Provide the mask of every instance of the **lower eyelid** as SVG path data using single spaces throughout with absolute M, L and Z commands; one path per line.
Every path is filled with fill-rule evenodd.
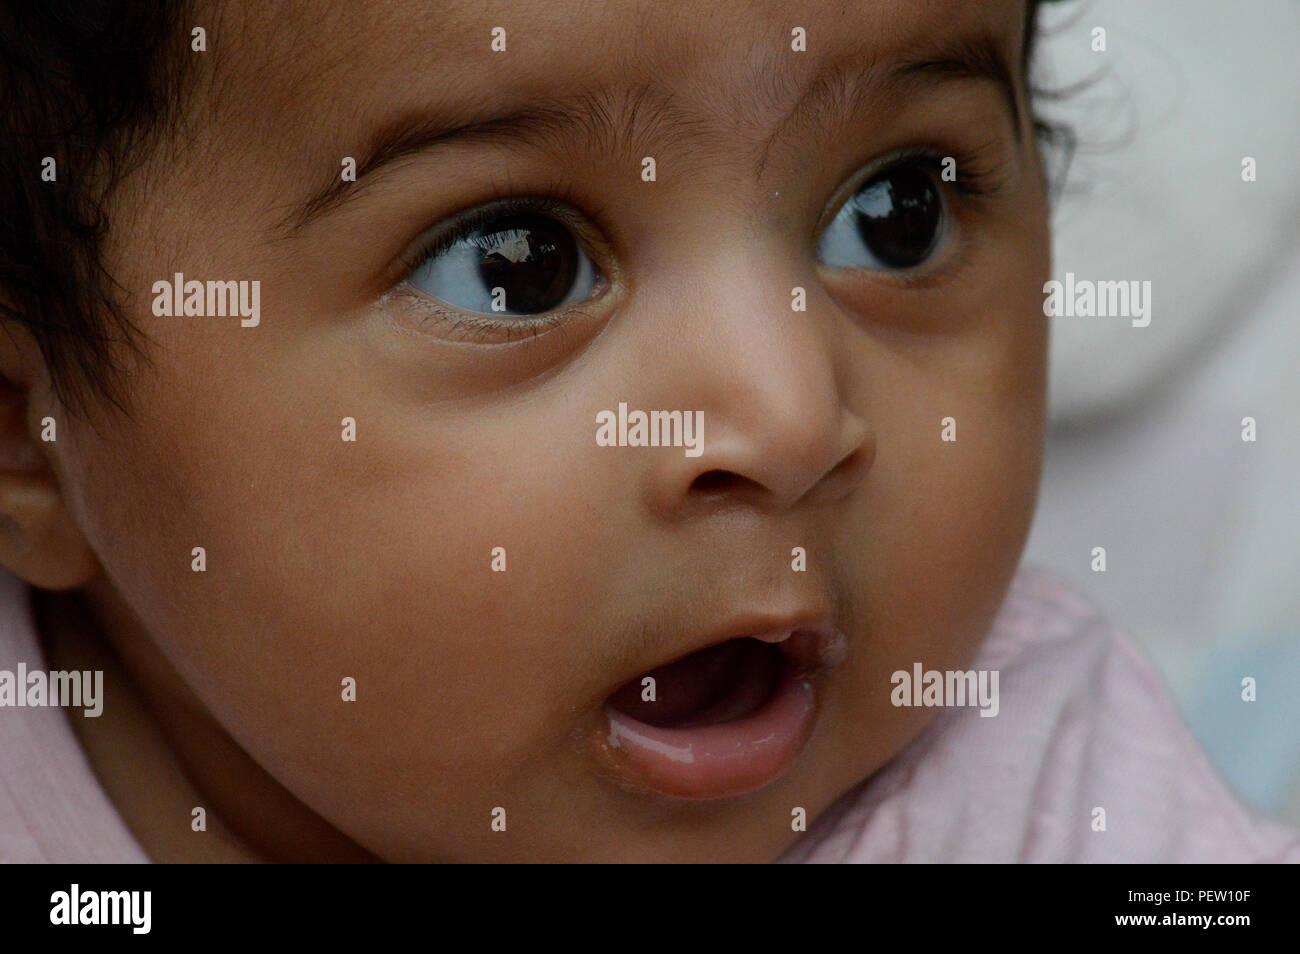
M 420 291 L 404 279 L 392 292 L 405 309 L 420 312 L 416 317 L 420 325 L 431 323 L 445 329 L 437 334 L 447 340 L 486 344 L 508 344 L 537 337 L 556 329 L 562 329 L 572 318 L 591 316 L 587 309 L 604 298 L 611 288 L 610 280 L 601 272 L 598 278 L 599 290 L 594 295 L 553 311 L 530 316 L 514 316 L 503 318 L 463 311 L 439 301 Z
M 922 267 L 908 270 L 858 269 L 832 269 L 838 272 L 847 272 L 866 277 L 877 283 L 906 289 L 923 290 L 938 288 L 962 272 L 973 256 L 973 245 L 959 222 L 954 218 L 949 221 L 939 247 L 939 257 Z

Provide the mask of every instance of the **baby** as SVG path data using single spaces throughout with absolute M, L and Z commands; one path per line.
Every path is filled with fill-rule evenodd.
M 27 674 L 0 684 L 0 844 L 11 860 L 96 861 L 1178 861 L 1300 858 L 1297 835 L 1241 806 L 1208 767 L 1148 664 L 1083 601 L 1051 578 L 1017 569 L 1035 505 L 1044 438 L 1049 246 L 1047 189 L 1026 73 L 1037 22 L 1034 0 L 692 3 L 322 2 L 265 4 L 6 4 L 0 36 L 8 74 L 3 115 L 0 563 L 5 567 L 0 669 Z M 57 674 L 103 673 L 98 716 L 72 708 Z

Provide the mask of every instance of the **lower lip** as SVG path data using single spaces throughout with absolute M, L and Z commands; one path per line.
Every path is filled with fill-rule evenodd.
M 639 786 L 671 796 L 694 799 L 719 798 L 746 793 L 765 786 L 781 775 L 804 749 L 816 718 L 816 696 L 811 673 L 788 667 L 772 696 L 759 711 L 745 718 L 714 725 L 678 729 L 654 727 L 607 707 L 608 735 L 605 750 L 620 775 Z

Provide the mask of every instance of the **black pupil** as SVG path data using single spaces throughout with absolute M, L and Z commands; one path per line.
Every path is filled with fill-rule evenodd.
M 913 166 L 901 166 L 885 172 L 866 184 L 854 197 L 855 224 L 870 251 L 885 266 L 893 268 L 907 268 L 916 266 L 925 260 L 937 238 L 942 210 L 940 198 L 931 178 L 923 169 Z
M 555 220 L 540 214 L 528 212 L 503 216 L 489 225 L 478 228 L 466 238 L 466 242 L 479 251 L 477 266 L 480 277 L 487 289 L 504 288 L 505 311 L 518 314 L 537 314 L 552 310 L 563 302 L 571 289 L 579 267 L 577 244 L 569 230 Z

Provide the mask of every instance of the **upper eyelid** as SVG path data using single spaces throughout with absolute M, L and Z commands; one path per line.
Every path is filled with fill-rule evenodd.
M 583 230 L 580 224 L 576 223 L 562 203 L 550 196 L 504 195 L 462 209 L 440 220 L 417 237 L 398 257 L 406 270 L 401 279 L 405 281 L 442 246 L 449 246 L 452 241 L 463 236 L 477 227 L 492 221 L 494 215 L 502 216 L 523 211 L 527 211 L 550 216 L 575 232 L 580 245 L 585 245 Z
M 984 179 L 989 173 L 988 165 L 981 161 L 980 153 L 991 151 L 988 146 L 978 150 L 945 150 L 935 146 L 909 146 L 898 148 L 870 161 L 846 181 L 856 181 L 855 189 L 865 185 L 880 174 L 897 166 L 905 165 L 909 160 L 924 160 L 936 162 L 952 157 L 956 162 L 958 173 L 956 180 L 947 184 L 960 186 L 964 184 Z M 1000 161 L 991 164 L 1001 166 Z
M 548 332 L 564 323 L 556 316 L 579 311 L 587 301 L 601 298 L 613 284 L 611 276 L 622 274 L 616 265 L 604 267 L 587 245 L 601 243 L 590 238 L 589 231 L 574 213 L 575 204 L 569 197 L 573 194 L 569 187 L 561 190 L 559 195 L 534 193 L 504 194 L 503 189 L 493 184 L 494 197 L 458 209 L 423 231 L 401 254 L 402 271 L 390 285 L 390 292 L 395 289 L 405 298 L 413 300 L 445 322 L 453 322 L 452 329 L 469 328 L 488 334 L 510 332 L 505 340 L 493 343 L 507 343 Z M 440 246 L 446 248 L 476 227 L 502 217 L 524 211 L 548 215 L 575 233 L 575 240 L 582 253 L 588 255 L 604 288 L 593 298 L 563 306 L 559 311 L 526 316 L 513 316 L 505 322 L 492 316 L 463 310 L 414 287 L 410 281 L 414 274 L 438 252 Z

